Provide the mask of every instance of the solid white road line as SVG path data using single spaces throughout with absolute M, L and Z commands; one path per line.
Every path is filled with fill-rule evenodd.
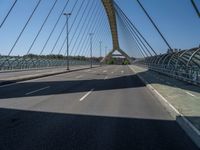
M 79 101 L 82 101 L 94 91 L 94 89 L 92 89 L 88 92 L 82 97 L 81 98 Z
M 157 94 L 168 106 L 172 108 L 177 115 L 181 116 L 186 123 L 192 128 L 194 132 L 196 132 L 197 135 L 200 135 L 200 132 L 188 119 L 181 113 L 169 102 L 168 101 L 168 100 L 163 97 L 156 89 L 155 90 L 153 86 L 152 86 L 139 75 L 137 76 L 146 84 L 149 89 Z M 129 67 L 134 73 L 136 72 L 133 68 L 129 66 Z
M 200 142 L 197 142 L 196 140 L 197 138 L 195 137 L 200 137 L 200 132 L 186 117 L 181 113 L 169 102 L 155 89 L 146 81 L 139 75 L 138 76 L 146 85 L 151 91 L 156 93 L 167 105 L 173 109 L 176 114 L 176 116 L 179 116 L 183 118 L 181 119 L 183 119 L 185 123 L 184 124 L 186 125 L 181 125 L 183 123 L 179 123 L 183 128 L 188 128 L 186 129 L 187 131 L 189 127 L 190 128 L 193 130 L 194 134 L 190 131 L 189 130 L 190 134 L 190 135 L 192 134 L 194 135 L 192 139 L 193 139 L 193 142 L 194 140 L 196 144 Z M 135 73 L 136 71 L 130 66 L 128 67 Z M 193 136 L 191 136 L 189 136 L 191 137 Z
M 196 96 L 189 92 L 186 92 L 187 94 L 193 97 L 197 97 Z
M 37 92 L 50 88 L 50 86 L 46 86 L 48 87 L 41 88 L 37 90 L 32 91 L 25 94 L 26 95 L 30 95 Z

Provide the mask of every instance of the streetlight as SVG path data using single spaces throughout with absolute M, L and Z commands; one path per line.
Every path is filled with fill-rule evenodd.
M 105 58 L 107 54 L 107 46 L 105 46 Z
M 102 41 L 99 41 L 100 47 L 100 59 L 102 56 Z
M 100 45 L 100 60 L 101 62 L 102 52 L 102 41 L 99 41 Z M 101 67 L 101 63 L 100 61 L 100 65 Z
M 90 66 L 92 69 L 92 40 L 94 33 L 89 33 L 90 39 L 90 58 L 91 56 L 90 60 L 91 62 Z
M 72 13 L 65 13 L 62 15 L 66 16 L 66 34 L 67 42 L 66 40 L 67 48 L 67 70 L 69 70 L 69 31 L 68 27 L 69 27 L 68 23 L 69 17 L 71 14 Z

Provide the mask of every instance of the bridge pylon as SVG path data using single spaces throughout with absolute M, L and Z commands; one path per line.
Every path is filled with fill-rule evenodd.
M 124 56 L 131 64 L 133 60 L 122 50 L 120 48 L 118 49 L 114 49 L 109 52 L 101 61 L 101 63 L 103 63 L 110 58 L 111 58 L 113 53 L 117 51 L 118 52 L 123 56 Z
M 122 55 L 131 63 L 132 63 L 132 59 L 120 48 L 119 44 L 118 33 L 116 19 L 115 9 L 113 4 L 113 0 L 102 0 L 102 2 L 106 11 L 107 16 L 108 18 L 111 31 L 113 44 L 113 49 L 103 58 L 101 62 L 103 63 L 104 62 L 109 58 L 113 56 L 111 55 L 116 51 L 118 51 Z

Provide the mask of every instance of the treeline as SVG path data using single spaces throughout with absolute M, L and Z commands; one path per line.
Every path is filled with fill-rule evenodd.
M 53 55 L 55 54 L 47 55 L 41 55 L 31 54 L 27 54 L 29 55 L 24 55 L 23 58 L 37 59 L 35 58 L 39 59 L 37 58 L 44 59 L 58 59 L 62 60 L 67 59 L 67 56 L 59 55 Z M 72 60 L 78 60 L 85 61 L 89 61 L 90 59 L 89 57 L 81 56 L 69 56 L 69 59 Z M 98 57 L 93 57 L 93 60 L 98 61 L 99 61 L 102 59 Z
M 112 58 L 108 60 L 107 59 L 106 64 L 111 64 L 109 65 L 113 64 L 122 65 L 127 65 L 131 63 L 125 58 Z

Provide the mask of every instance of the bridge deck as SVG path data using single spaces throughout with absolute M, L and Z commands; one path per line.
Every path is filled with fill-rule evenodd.
M 175 150 L 179 149 L 184 150 L 198 150 L 186 134 L 164 108 L 147 89 L 139 78 L 126 66 L 107 66 L 99 68 L 69 73 L 56 76 L 23 82 L 13 85 L 1 88 L 0 93 L 0 120 L 1 124 L 0 133 L 0 141 L 1 149 L 16 149 L 24 150 L 41 149 L 45 147 L 45 149 L 76 149 L 99 150 L 134 149 L 145 150 L 149 149 L 156 150 Z
M 200 131 L 200 118 L 197 116 L 200 116 L 200 88 L 196 86 L 180 81 L 164 75 L 162 75 L 152 71 L 147 71 L 149 70 L 143 67 L 145 66 L 132 66 L 136 73 L 137 73 L 143 78 L 151 85 L 163 96 L 169 101 L 169 103 L 173 105 L 178 111 L 189 119 L 196 128 Z

